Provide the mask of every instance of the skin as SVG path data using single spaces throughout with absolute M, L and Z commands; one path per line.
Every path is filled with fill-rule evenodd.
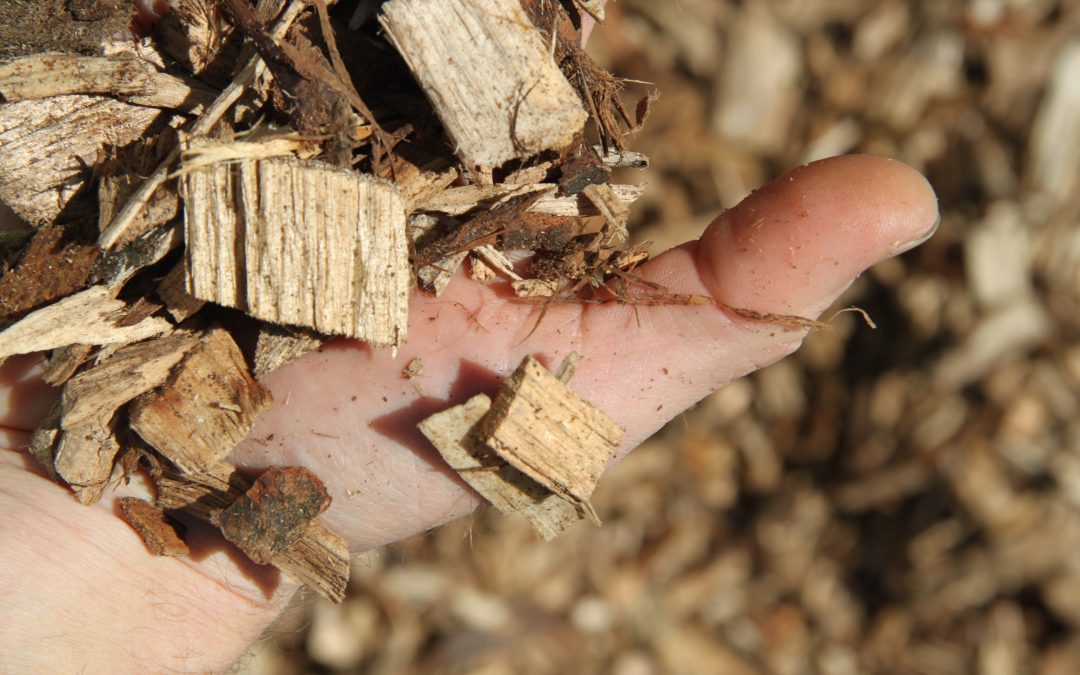
M 274 464 L 307 466 L 324 479 L 334 502 L 323 518 L 359 552 L 435 527 L 472 511 L 480 500 L 449 472 L 414 428 L 419 419 L 480 392 L 492 393 L 527 353 L 554 367 L 571 350 L 582 354 L 571 388 L 613 416 L 626 430 L 620 458 L 673 417 L 717 389 L 796 350 L 805 334 L 740 319 L 715 306 L 630 307 L 618 304 L 553 306 L 533 332 L 540 309 L 514 301 L 502 285 L 482 286 L 458 277 L 439 299 L 417 294 L 412 301 L 408 341 L 396 356 L 352 341 L 339 340 L 265 377 L 276 402 L 231 457 L 239 466 L 256 469 Z M 0 494 L 0 660 L 6 672 L 204 672 L 225 670 L 285 608 L 297 587 L 272 569 L 254 567 L 217 536 L 190 523 L 191 559 L 155 558 L 115 512 L 115 496 L 148 494 L 138 482 L 120 486 L 93 508 L 80 507 L 66 489 L 48 480 L 22 449 L 58 393 L 41 382 L 42 355 L 9 358 L 0 368 L 0 449 Z M 897 161 L 854 155 L 804 166 L 774 181 L 716 219 L 702 237 L 663 254 L 640 268 L 641 274 L 674 292 L 709 295 L 722 305 L 816 318 L 865 268 L 924 242 L 938 226 L 938 209 L 933 191 L 922 176 Z M 401 377 L 401 368 L 415 356 L 424 361 L 423 375 L 410 381 Z

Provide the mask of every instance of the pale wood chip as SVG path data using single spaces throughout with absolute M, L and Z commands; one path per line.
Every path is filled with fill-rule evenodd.
M 528 185 L 509 185 L 483 186 L 471 185 L 447 189 L 437 195 L 429 201 L 418 207 L 419 210 L 443 213 L 450 215 L 461 215 L 475 208 L 482 202 L 514 194 L 520 194 L 541 190 L 550 190 L 551 184 L 540 183 Z M 567 196 L 558 196 L 554 191 L 549 191 L 532 206 L 528 211 L 553 215 L 577 217 L 602 215 L 595 205 L 582 194 Z M 646 191 L 647 185 L 618 184 L 610 186 L 619 200 L 628 207 L 639 199 Z
M 558 280 L 525 279 L 519 280 L 511 281 L 511 285 L 518 298 L 537 298 L 550 297 L 556 294 L 559 290 L 562 283 Z
M 261 325 L 256 341 L 255 361 L 253 371 L 254 376 L 259 379 L 296 358 L 316 349 L 324 343 L 323 338 L 304 330 L 272 325 Z
M 136 57 L 132 56 L 114 58 L 53 53 L 45 53 L 26 56 L 0 63 L 0 98 L 8 102 L 51 97 L 70 94 L 96 94 L 123 95 L 144 94 L 150 91 L 150 68 Z
M 596 523 L 598 519 L 588 500 L 605 466 L 613 457 L 624 432 L 610 417 L 576 395 L 532 357 L 527 357 L 515 372 L 504 383 L 490 410 L 474 431 L 476 439 L 513 466 L 553 492 L 576 505 L 583 515 Z
M 456 146 L 456 151 L 468 168 L 499 166 L 510 159 L 530 156 L 545 150 L 564 150 L 582 129 L 587 117 L 581 101 L 552 58 L 547 45 L 517 0 L 392 0 L 383 5 L 380 20 L 391 43 L 398 49 L 428 96 Z
M 11 207 L 22 219 L 35 226 L 54 220 L 92 176 L 86 168 L 97 165 L 106 145 L 124 146 L 144 136 L 160 114 L 160 110 L 127 104 L 108 97 L 80 95 L 68 95 L 43 99 L 19 101 L 0 105 L 0 165 L 5 168 L 0 174 L 0 201 Z
M 55 452 L 54 463 L 57 474 L 73 489 L 77 500 L 84 505 L 93 504 L 100 499 L 112 473 L 115 459 L 120 447 L 111 427 L 111 415 L 104 420 L 92 419 L 84 423 L 65 427 L 59 435 Z
M 550 541 L 579 518 L 576 507 L 533 480 L 475 441 L 470 434 L 491 407 L 491 399 L 485 395 L 480 394 L 459 405 L 426 418 L 417 427 L 433 444 L 450 467 L 467 483 L 498 510 L 503 514 L 521 513 L 545 541 Z
M 296 581 L 308 586 L 330 601 L 336 603 L 341 603 L 344 599 L 351 568 L 351 558 L 346 540 L 316 520 L 311 523 L 304 535 L 285 551 L 274 556 L 271 561 L 274 566 Z
M 149 317 L 131 326 L 117 326 L 117 322 L 123 318 L 126 305 L 123 301 L 114 298 L 112 292 L 103 286 L 94 286 L 32 312 L 0 333 L 0 358 L 58 348 L 73 344 L 107 344 L 135 342 L 166 332 L 172 327 L 165 319 Z
M 188 174 L 182 179 L 187 249 L 188 290 L 193 296 L 243 310 L 256 318 L 276 323 L 305 326 L 326 333 L 358 338 L 379 346 L 397 346 L 405 339 L 411 274 L 408 262 L 404 205 L 396 188 L 390 183 L 318 163 L 289 160 L 263 160 L 216 166 Z
M 629 235 L 627 228 L 629 213 L 629 207 L 622 201 L 609 184 L 589 184 L 582 190 L 582 194 L 594 205 L 609 227 L 605 233 L 602 242 L 602 246 L 620 246 L 625 243 Z

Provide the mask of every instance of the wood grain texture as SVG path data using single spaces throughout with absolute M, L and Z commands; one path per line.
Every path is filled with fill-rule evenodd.
M 532 357 L 527 357 L 518 368 L 504 383 L 490 410 L 474 431 L 475 438 L 511 465 L 557 495 L 576 505 L 583 515 L 596 523 L 600 522 L 588 501 L 604 468 L 611 459 L 623 435 L 623 429 L 604 413 L 577 395 Z
M 480 394 L 459 405 L 426 418 L 417 426 L 433 444 L 450 467 L 467 483 L 499 511 L 504 514 L 521 513 L 544 541 L 550 541 L 569 526 L 580 519 L 575 505 L 556 495 L 534 480 L 509 464 L 503 459 L 475 441 L 472 432 L 491 408 L 491 400 L 487 395 Z
M 172 326 L 164 319 L 149 317 L 131 326 L 118 325 L 127 306 L 124 302 L 113 297 L 113 292 L 103 286 L 94 286 L 30 313 L 0 333 L 0 359 L 15 354 L 24 354 L 76 344 L 118 344 L 134 342 L 167 332 Z
M 188 291 L 195 297 L 242 309 L 257 318 L 276 323 L 304 326 L 326 333 L 362 339 L 379 346 L 397 346 L 406 338 L 408 301 L 411 281 L 407 250 L 404 203 L 395 187 L 387 182 L 313 162 L 276 159 L 220 165 L 190 173 L 183 180 L 187 250 Z
M 498 166 L 511 159 L 527 157 L 545 150 L 560 151 L 568 147 L 582 130 L 587 116 L 578 96 L 558 68 L 538 30 L 533 25 L 517 0 L 392 0 L 383 5 L 380 20 L 392 44 L 398 49 L 434 106 L 456 148 L 456 152 L 468 168 Z
M 96 165 L 106 145 L 122 146 L 142 137 L 162 112 L 157 109 L 126 104 L 110 98 L 80 94 L 0 104 L 0 165 L 5 168 L 0 174 L 0 200 L 11 207 L 21 218 L 34 225 L 53 221 L 91 177 L 87 168 Z
M 272 405 L 271 395 L 250 374 L 241 352 L 226 329 L 215 328 L 206 332 L 163 386 L 140 397 L 130 408 L 130 423 L 136 433 L 189 476 L 217 482 L 226 481 L 233 470 L 223 460 L 250 431 L 257 415 Z

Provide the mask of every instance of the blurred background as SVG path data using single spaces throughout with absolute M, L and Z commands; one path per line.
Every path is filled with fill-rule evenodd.
M 1080 187 L 1080 0 L 616 0 L 589 50 L 617 76 L 654 83 L 662 94 L 647 125 L 630 145 L 652 157 L 652 169 L 628 177 L 651 185 L 635 212 L 637 236 L 664 248 L 698 234 L 716 214 L 764 183 L 803 162 L 840 153 L 867 152 L 898 158 L 926 172 L 940 196 L 944 225 L 931 242 L 864 275 L 839 304 L 862 306 L 878 325 L 873 331 L 854 313 L 839 316 L 796 355 L 727 387 L 669 425 L 604 477 L 593 500 L 604 527 L 579 524 L 550 546 L 539 543 L 524 521 L 488 512 L 359 558 L 355 563 L 349 599 L 338 607 L 307 597 L 236 666 L 243 673 L 485 674 L 608 673 L 612 675 L 866 673 L 1080 674 Z M 627 99 L 637 99 L 652 87 L 628 83 Z

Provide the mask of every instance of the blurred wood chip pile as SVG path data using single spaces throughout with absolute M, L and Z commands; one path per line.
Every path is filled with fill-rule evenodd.
M 634 147 L 651 157 L 650 186 L 630 227 L 640 238 L 670 244 L 698 234 L 716 212 L 794 164 L 834 154 L 865 151 L 897 157 L 925 171 L 941 197 L 942 229 L 928 244 L 863 276 L 841 302 L 867 308 L 879 328 L 870 332 L 851 314 L 836 318 L 833 330 L 814 333 L 800 353 L 720 391 L 638 450 L 607 476 L 592 499 L 604 529 L 573 528 L 552 545 L 539 546 L 524 522 L 481 516 L 386 549 L 356 563 L 349 597 L 342 606 L 314 605 L 240 665 L 246 672 L 736 674 L 1070 674 L 1080 672 L 1080 145 L 1080 3 L 1054 0 L 751 0 L 618 0 L 589 49 L 617 75 L 654 82 L 664 94 Z
M 316 520 L 331 500 L 319 478 L 299 467 L 272 467 L 251 481 L 227 459 L 273 400 L 256 378 L 318 346 L 330 336 L 346 336 L 394 350 L 406 339 L 409 299 L 416 284 L 437 296 L 467 257 L 476 280 L 503 279 L 526 302 L 577 301 L 610 283 L 617 297 L 632 302 L 636 285 L 653 300 L 658 289 L 634 283 L 633 269 L 647 257 L 642 247 L 628 248 L 629 207 L 645 188 L 611 183 L 612 167 L 646 167 L 646 157 L 628 151 L 623 136 L 643 125 L 652 97 L 623 106 L 620 83 L 580 49 L 583 7 L 544 0 L 406 0 L 343 3 L 331 13 L 332 0 L 192 0 L 179 3 L 145 40 L 130 36 L 134 5 L 106 0 L 0 4 L 0 200 L 33 228 L 6 234 L 0 293 L 0 357 L 50 350 L 47 382 L 62 388 L 62 398 L 33 438 L 32 455 L 83 504 L 94 504 L 113 483 L 143 467 L 153 480 L 154 504 L 126 498 L 118 510 L 157 555 L 183 555 L 187 547 L 168 519 L 178 511 L 210 523 L 257 564 L 271 564 L 332 600 L 342 600 L 350 570 L 347 543 Z M 469 435 L 461 428 L 453 440 L 470 463 L 483 453 L 488 496 L 517 489 L 520 497 L 504 511 L 526 510 L 548 539 L 582 516 L 599 522 L 588 500 L 623 431 L 534 361 L 526 361 Z M 508 253 L 535 253 L 531 264 L 515 264 Z M 535 414 L 527 401 L 542 401 L 546 414 Z

